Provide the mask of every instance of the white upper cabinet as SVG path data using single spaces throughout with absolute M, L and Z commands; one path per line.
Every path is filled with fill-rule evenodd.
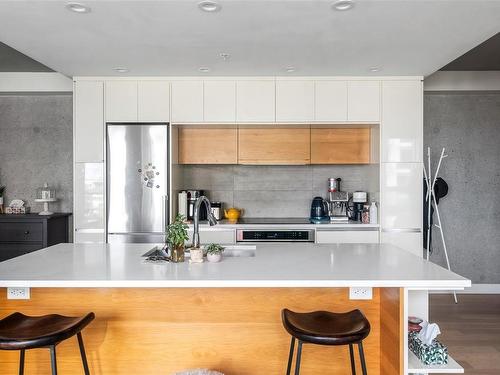
M 105 107 L 106 105 L 106 122 L 138 122 L 138 85 L 137 81 L 107 81 L 105 89 L 106 95 Z
M 423 168 L 422 163 L 380 163 L 381 183 L 381 191 L 380 200 L 381 224 L 383 229 L 421 229 L 423 224 L 422 222 L 423 182 Z
M 421 81 L 386 81 L 382 83 L 382 125 L 381 130 L 382 162 L 421 162 L 423 157 L 423 86 Z
M 203 81 L 174 81 L 171 85 L 171 92 L 172 96 L 171 105 L 171 119 L 173 123 L 203 122 L 204 120 L 203 112 L 204 108 L 204 98 Z
M 236 85 L 235 81 L 204 81 L 204 122 L 234 122 L 236 119 Z
M 100 81 L 75 81 L 74 92 L 75 111 L 74 118 L 74 162 L 102 162 L 104 158 L 104 84 Z
M 276 81 L 276 122 L 305 122 L 314 120 L 314 81 Z
M 380 122 L 380 81 L 348 81 L 348 121 L 371 122 L 369 121 Z
M 238 81 L 236 84 L 236 122 L 275 122 L 275 81 Z
M 348 94 L 347 85 L 347 81 L 315 81 L 315 121 L 321 122 L 334 121 L 347 121 L 347 115 L 348 105 L 347 98 Z
M 138 122 L 170 122 L 170 85 L 168 81 L 138 81 Z

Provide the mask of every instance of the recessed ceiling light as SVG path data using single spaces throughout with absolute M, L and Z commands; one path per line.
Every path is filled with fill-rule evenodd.
M 212 12 L 217 12 L 221 10 L 221 5 L 214 1 L 206 0 L 204 0 L 198 3 L 198 5 L 199 9 L 205 12 L 214 13 Z
M 83 4 L 76 2 L 70 2 L 66 4 L 66 8 L 71 11 L 77 13 L 89 13 L 91 10 L 91 8 Z
M 207 73 L 210 72 L 210 68 L 206 67 L 200 67 L 198 70 L 203 73 Z
M 332 7 L 336 10 L 340 11 L 344 11 L 349 10 L 354 7 L 354 2 L 351 0 L 336 0 L 332 5 Z
M 376 66 L 373 66 L 368 69 L 372 72 L 378 72 L 382 69 L 381 68 Z
M 113 70 L 118 73 L 125 73 L 129 72 L 129 69 L 125 67 L 114 67 Z
M 226 53 L 220 53 L 220 57 L 225 61 L 226 61 L 230 58 L 230 54 Z
M 292 73 L 296 71 L 296 68 L 292 66 L 288 66 L 290 67 L 286 67 L 285 70 L 288 73 Z

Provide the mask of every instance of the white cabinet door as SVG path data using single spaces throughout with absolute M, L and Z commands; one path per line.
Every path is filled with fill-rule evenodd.
M 380 81 L 348 81 L 348 121 L 357 121 L 368 122 L 372 121 L 377 122 L 380 120 Z
M 104 173 L 105 163 L 76 163 L 74 167 L 74 223 L 75 233 L 87 238 L 91 237 L 93 238 L 102 233 L 104 236 L 105 224 L 105 207 L 104 203 L 105 191 Z M 78 236 L 75 235 L 75 243 Z
M 97 81 L 76 81 L 74 88 L 74 100 L 75 104 L 74 125 L 74 162 L 102 162 L 104 158 L 104 95 L 103 82 Z
M 179 81 L 171 83 L 171 89 L 172 99 L 171 103 L 172 107 L 171 109 L 172 113 L 171 118 L 173 123 L 203 122 L 203 81 Z
M 204 81 L 204 122 L 234 122 L 236 119 L 236 83 L 233 81 Z
M 138 122 L 138 104 L 137 81 L 108 81 L 106 84 L 105 93 L 106 121 L 109 122 Z
M 418 229 L 422 229 L 423 191 L 423 167 L 422 163 L 381 163 L 381 185 L 380 208 L 381 224 L 383 229 L 391 228 Z
M 382 162 L 422 162 L 423 144 L 423 86 L 421 81 L 386 81 L 382 83 L 382 121 L 381 132 Z
M 138 81 L 138 122 L 170 122 L 170 83 L 166 81 Z
M 316 243 L 321 243 L 325 244 L 332 243 L 379 243 L 379 234 L 378 230 L 363 231 L 357 230 L 316 230 Z
M 276 81 L 276 122 L 305 122 L 314 120 L 314 81 Z
M 238 81 L 236 91 L 236 120 L 239 122 L 275 122 L 275 81 Z
M 386 232 L 382 231 L 381 236 L 381 243 L 389 243 L 408 251 L 420 257 L 423 257 L 423 237 L 422 232 L 412 232 L 396 231 L 394 232 L 390 231 Z
M 347 81 L 315 81 L 315 121 L 327 122 L 328 121 L 347 121 L 347 110 L 348 106 L 347 99 Z

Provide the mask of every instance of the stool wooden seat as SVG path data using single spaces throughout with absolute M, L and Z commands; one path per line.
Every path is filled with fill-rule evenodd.
M 285 330 L 292 336 L 290 348 L 289 359 L 287 369 L 287 375 L 290 374 L 295 346 L 295 340 L 298 340 L 297 356 L 295 370 L 295 374 L 299 375 L 302 347 L 302 343 L 307 343 L 319 345 L 329 345 L 333 346 L 344 345 L 349 345 L 352 375 L 356 375 L 353 348 L 353 344 L 357 344 L 359 351 L 363 375 L 367 374 L 362 342 L 370 333 L 370 323 L 359 309 L 344 313 L 337 313 L 325 311 L 317 311 L 305 313 L 298 313 L 284 308 L 282 311 L 282 319 Z
M 55 314 L 33 317 L 17 312 L 8 316 L 0 321 L 0 350 L 20 350 L 20 362 L 19 375 L 24 374 L 24 366 L 25 350 L 31 349 L 49 347 L 51 354 L 52 374 L 57 375 L 56 350 L 56 345 L 65 340 L 75 335 L 77 335 L 85 375 L 89 375 L 89 371 L 81 332 L 95 317 L 94 313 L 90 313 L 82 317 L 68 317 Z

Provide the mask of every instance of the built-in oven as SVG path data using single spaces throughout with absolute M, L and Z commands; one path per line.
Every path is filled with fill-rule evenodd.
M 236 241 L 239 242 L 315 242 L 315 229 L 250 229 L 236 229 Z

